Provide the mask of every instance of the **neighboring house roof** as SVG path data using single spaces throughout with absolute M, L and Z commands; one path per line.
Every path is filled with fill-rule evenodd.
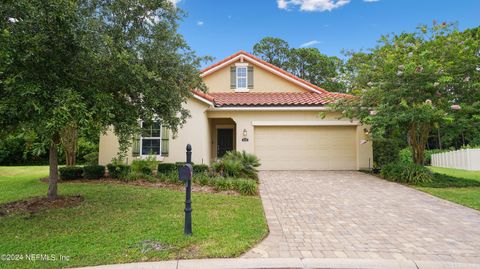
M 215 106 L 223 107 L 236 106 L 321 106 L 335 102 L 340 96 L 336 94 L 327 93 L 321 94 L 310 92 L 267 92 L 245 93 L 217 93 L 219 92 L 209 94 L 213 99 Z
M 300 78 L 251 54 L 244 51 L 240 51 L 200 71 L 200 76 L 205 77 L 226 66 L 239 60 L 243 60 L 259 66 L 268 71 L 274 74 L 284 78 L 309 91 L 306 92 L 248 92 L 244 93 L 234 92 L 223 92 L 207 93 L 197 90 L 191 90 L 196 98 L 216 107 L 255 106 L 259 107 L 262 106 L 278 107 L 285 106 L 321 106 L 332 103 L 342 98 L 351 97 L 351 95 L 338 93 L 332 93 Z

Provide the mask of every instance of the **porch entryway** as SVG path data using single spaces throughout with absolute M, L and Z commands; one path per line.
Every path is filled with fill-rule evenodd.
M 216 160 L 222 157 L 225 153 L 229 151 L 236 150 L 236 123 L 230 118 L 216 118 L 212 119 L 209 119 L 211 134 L 211 156 L 212 160 Z

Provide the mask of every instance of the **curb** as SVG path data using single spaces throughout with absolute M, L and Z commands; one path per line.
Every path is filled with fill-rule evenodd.
M 293 258 L 238 258 L 236 259 L 207 259 L 177 260 L 121 264 L 95 266 L 91 267 L 83 267 L 83 269 L 180 269 L 275 269 L 365 269 L 480 269 L 480 264 L 445 262 L 402 260 L 388 260 L 356 259 L 341 259 Z

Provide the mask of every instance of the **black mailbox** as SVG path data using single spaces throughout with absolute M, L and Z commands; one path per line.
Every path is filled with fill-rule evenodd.
M 183 166 L 181 166 L 178 168 L 179 180 L 184 181 L 184 182 L 191 179 L 192 177 L 193 169 L 192 165 L 187 163 Z

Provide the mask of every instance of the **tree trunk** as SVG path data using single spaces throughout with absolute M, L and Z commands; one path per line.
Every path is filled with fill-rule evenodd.
M 418 124 L 414 123 L 409 127 L 408 134 L 408 141 L 412 151 L 413 161 L 416 164 L 420 165 L 424 165 L 425 160 L 424 155 L 425 150 L 431 128 L 430 124 L 426 123 L 422 123 Z
M 57 146 L 60 142 L 59 135 L 55 134 L 52 139 L 50 147 L 49 156 L 49 186 L 47 196 L 49 200 L 55 200 L 57 197 L 57 193 L 58 171 L 58 155 Z
M 66 165 L 69 166 L 75 166 L 76 164 L 77 140 L 78 142 L 78 131 L 76 125 L 71 125 L 66 127 L 60 132 L 62 146 L 65 152 Z
M 442 150 L 442 145 L 440 131 L 440 127 L 438 128 L 437 129 L 438 145 L 439 149 Z

